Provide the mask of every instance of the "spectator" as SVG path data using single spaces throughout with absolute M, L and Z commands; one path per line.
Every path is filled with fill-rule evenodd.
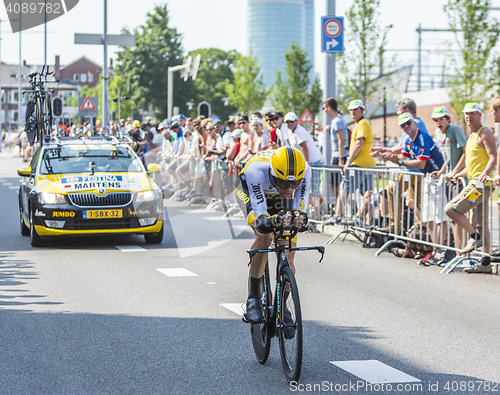
M 240 142 L 242 130 L 240 129 L 235 129 L 232 133 L 231 135 L 234 142 L 234 143 L 230 148 L 227 153 L 227 158 L 229 161 L 233 161 L 239 153 L 241 144 Z
M 225 123 L 226 126 L 229 130 L 232 133 L 236 128 L 235 118 L 232 116 L 231 115 Z
M 491 177 L 497 161 L 496 140 L 491 130 L 481 124 L 482 113 L 479 104 L 473 102 L 465 105 L 463 110 L 466 122 L 470 129 L 471 134 L 467 140 L 465 158 L 465 168 L 455 177 L 469 177 L 469 182 L 463 190 L 445 206 L 445 211 L 450 218 L 463 227 L 470 237 L 461 253 L 471 252 L 476 248 L 483 246 L 483 252 L 490 253 L 490 233 L 488 225 L 489 213 L 490 188 L 491 182 L 486 182 L 487 177 Z M 480 264 L 464 270 L 473 273 L 492 273 L 489 256 L 483 256 Z M 473 209 L 470 222 L 464 214 Z M 476 229 L 472 224 L 478 224 Z
M 291 146 L 290 141 L 290 133 L 288 127 L 284 121 L 283 111 L 275 111 L 274 114 L 275 119 L 274 126 L 276 127 L 277 141 L 277 147 L 286 146 Z
M 290 143 L 292 147 L 296 148 L 302 152 L 307 162 L 312 166 L 316 166 L 323 165 L 324 163 L 322 155 L 320 151 L 317 147 L 312 137 L 302 126 L 298 124 L 298 119 L 296 114 L 292 112 L 288 112 L 284 118 L 290 133 Z M 314 172 L 312 178 L 314 184 Z
M 346 174 L 345 181 L 345 187 L 346 199 L 349 200 L 349 194 L 359 188 L 361 194 L 365 197 L 364 201 L 360 206 L 356 216 L 358 218 L 363 218 L 373 186 L 373 176 L 367 172 L 354 171 L 354 176 L 347 177 L 347 171 L 349 167 L 376 167 L 375 159 L 369 154 L 373 144 L 372 128 L 368 119 L 364 116 L 365 112 L 364 103 L 360 100 L 354 100 L 349 103 L 348 108 L 351 116 L 356 124 L 355 129 L 352 134 L 350 143 L 349 156 L 343 168 L 343 172 Z M 341 197 L 340 202 L 342 202 L 344 191 L 341 190 L 340 195 Z M 341 213 L 343 208 L 341 203 L 339 206 L 339 214 Z M 336 213 L 336 217 L 340 216 Z
M 333 98 L 329 98 L 323 102 L 323 109 L 327 116 L 328 116 L 332 119 L 331 124 L 326 126 L 326 132 L 330 132 L 332 151 L 332 160 L 331 164 L 335 166 L 343 166 L 347 159 L 349 147 L 349 134 L 346 123 L 338 107 L 337 101 Z M 337 172 L 332 172 L 331 174 L 332 188 L 333 196 L 337 196 L 336 209 L 341 207 L 339 188 L 341 181 L 341 175 Z
M 261 118 L 253 118 L 251 122 L 251 126 L 257 137 L 258 137 L 254 147 L 254 151 L 251 152 L 255 154 L 256 152 L 263 151 L 269 148 L 269 138 L 265 132 L 264 134 L 264 124 Z
M 431 116 L 435 122 L 442 136 L 439 146 L 439 148 L 444 157 L 446 164 L 444 169 L 445 179 L 447 180 L 446 187 L 446 194 L 447 200 L 453 199 L 463 188 L 462 184 L 454 181 L 453 177 L 463 169 L 465 162 L 465 147 L 467 142 L 467 138 L 461 128 L 457 125 L 451 124 L 449 113 L 447 107 L 435 107 Z M 456 248 L 462 249 L 462 229 L 456 225 L 453 228 Z M 440 176 L 443 172 L 439 171 L 436 176 Z
M 414 169 L 422 173 L 430 175 L 433 179 L 427 178 L 423 185 L 423 201 L 421 213 L 421 222 L 427 224 L 427 230 L 431 235 L 431 240 L 439 244 L 443 244 L 443 240 L 442 233 L 444 229 L 445 216 L 443 211 L 444 203 L 444 187 L 442 183 L 438 181 L 433 181 L 434 178 L 443 173 L 446 166 L 443 156 L 437 147 L 431 136 L 417 128 L 416 123 L 410 112 L 404 112 L 398 118 L 398 123 L 408 136 L 403 145 L 401 156 L 396 155 L 392 150 L 386 149 L 380 154 L 384 159 L 405 167 L 410 169 Z M 431 263 L 432 253 L 424 258 L 423 263 Z M 416 203 L 416 208 L 420 208 L 420 196 L 417 196 Z M 410 198 L 412 202 L 415 202 L 414 192 Z M 401 218 L 401 212 L 399 210 L 397 219 Z M 395 198 L 391 196 L 391 202 Z
M 239 125 L 242 130 L 241 139 L 241 145 L 240 152 L 235 159 L 235 165 L 238 167 L 247 161 L 252 155 L 253 149 L 254 149 L 253 144 L 253 129 L 252 132 L 249 128 L 249 121 L 247 116 L 244 115 L 239 118 Z
M 332 159 L 332 165 L 344 165 L 346 160 L 349 148 L 349 133 L 346 124 L 338 107 L 337 101 L 333 98 L 328 98 L 323 104 L 323 109 L 327 115 L 332 119 L 331 125 L 326 125 L 326 131 L 331 133 Z
M 312 137 L 302 126 L 298 124 L 298 119 L 295 113 L 289 111 L 284 118 L 289 130 L 290 142 L 291 146 L 302 152 L 307 163 L 312 166 L 322 166 L 324 163 L 323 157 L 320 150 L 316 145 Z M 315 215 L 319 216 L 319 191 L 321 179 L 321 170 L 316 169 L 312 168 L 310 204 L 311 203 L 315 209 Z
M 276 131 L 277 129 L 275 123 L 277 119 L 277 118 L 272 111 L 269 111 L 266 115 L 266 120 L 270 128 L 270 142 L 271 146 L 274 150 L 278 148 L 277 141 L 277 135 Z

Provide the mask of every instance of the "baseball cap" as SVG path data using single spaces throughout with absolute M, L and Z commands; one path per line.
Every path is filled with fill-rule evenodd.
M 405 112 L 399 116 L 398 119 L 398 125 L 402 125 L 410 120 L 414 120 L 414 118 L 411 113 L 407 112 Z
M 360 100 L 353 100 L 349 102 L 348 110 L 353 110 L 359 108 L 365 108 L 363 102 Z
M 166 128 L 166 127 L 162 121 L 158 126 L 158 130 L 162 130 L 162 129 Z
M 138 120 L 134 120 L 132 125 L 133 125 L 134 128 L 137 128 L 141 126 L 141 124 Z
M 177 123 L 179 122 L 173 122 L 170 126 L 170 128 L 181 128 L 179 124 Z
M 481 113 L 482 112 L 479 103 L 475 102 L 470 102 L 472 103 L 466 103 L 463 110 L 464 113 L 469 112 L 477 112 Z
M 235 138 L 239 138 L 237 139 L 241 138 L 241 136 L 242 130 L 240 129 L 234 129 L 232 133 L 231 134 L 232 137 Z
M 129 132 L 133 130 L 134 129 L 133 125 L 130 124 L 126 126 L 126 132 Z
M 228 120 L 225 123 L 226 125 L 235 124 L 235 117 L 233 116 L 229 116 Z
M 213 126 L 216 127 L 223 125 L 223 123 L 219 118 L 218 120 L 216 120 L 213 122 Z
M 178 119 L 186 119 L 186 116 L 183 114 L 179 114 Z
M 264 123 L 262 119 L 257 117 L 253 118 L 252 117 L 251 125 L 253 126 L 254 123 L 258 123 L 259 124 L 264 125 Z
M 431 118 L 441 118 L 447 116 L 449 116 L 449 112 L 447 108 L 443 106 L 444 107 L 437 107 L 433 109 L 433 114 L 432 112 Z
M 284 120 L 285 124 L 288 121 L 296 121 L 298 119 L 296 114 L 292 112 L 290 112 L 286 114 Z

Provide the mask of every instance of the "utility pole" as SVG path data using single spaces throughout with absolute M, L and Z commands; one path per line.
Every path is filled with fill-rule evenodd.
M 330 97 L 336 98 L 336 53 L 326 53 L 326 68 L 325 79 L 324 100 Z M 325 113 L 323 128 L 323 155 L 325 164 L 328 165 L 331 163 L 331 158 L 332 154 L 331 149 L 331 140 L 329 135 L 326 131 L 326 126 L 331 123 L 331 119 Z M 336 0 L 327 0 L 326 5 L 326 15 L 336 15 Z

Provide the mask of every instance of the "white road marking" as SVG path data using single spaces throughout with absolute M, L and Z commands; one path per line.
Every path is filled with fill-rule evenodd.
M 160 272 L 168 276 L 169 277 L 183 277 L 192 276 L 196 276 L 198 275 L 186 269 L 182 268 L 168 268 L 166 269 L 156 269 Z
M 9 189 L 13 189 L 17 190 L 20 188 L 17 186 L 9 186 Z
M 13 185 L 13 183 L 9 182 L 4 182 L 2 185 L 6 186 Z
M 219 305 L 235 313 L 240 316 L 243 316 L 244 311 L 243 309 L 244 303 L 222 303 Z
M 372 384 L 393 383 L 397 383 L 420 382 L 421 380 L 402 372 L 383 363 L 377 360 L 362 360 L 360 361 L 330 361 L 330 363 Z
M 130 245 L 132 246 L 117 246 L 115 247 L 123 252 L 142 252 L 147 250 L 143 248 L 138 246 Z

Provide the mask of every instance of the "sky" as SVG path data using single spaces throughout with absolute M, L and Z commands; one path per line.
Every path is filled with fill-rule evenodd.
M 182 43 L 186 52 L 196 49 L 214 47 L 224 50 L 234 49 L 245 54 L 248 53 L 247 43 L 246 20 L 247 0 L 171 0 L 167 2 L 171 18 L 170 26 L 176 28 L 183 38 Z M 388 51 L 392 55 L 397 53 L 396 67 L 416 64 L 417 54 L 414 50 L 418 44 L 418 35 L 416 31 L 420 23 L 423 29 L 448 28 L 447 17 L 442 7 L 447 0 L 381 0 L 380 17 L 382 26 L 392 24 L 393 28 L 389 31 L 387 48 L 400 51 Z M 47 58 L 49 63 L 54 64 L 54 55 L 60 55 L 62 66 L 83 56 L 103 65 L 103 47 L 98 45 L 74 45 L 74 33 L 102 33 L 104 24 L 103 18 L 104 0 L 79 0 L 78 5 L 71 11 L 47 24 Z M 156 0 L 108 0 L 108 34 L 119 34 L 122 28 L 134 29 L 146 21 L 148 12 L 152 12 L 156 4 L 164 4 Z M 445 53 L 445 48 L 453 48 L 453 35 L 449 33 L 422 33 L 422 48 L 433 50 L 424 52 L 423 65 L 429 66 L 429 70 L 439 71 L 444 62 L 449 62 L 450 55 Z M 44 29 L 42 25 L 26 31 L 22 32 L 21 47 L 22 58 L 29 64 L 44 64 Z M 19 54 L 19 33 L 12 34 L 5 9 L 0 3 L 1 35 L 0 60 L 9 64 L 18 64 Z M 317 26 L 315 40 L 315 70 L 323 81 L 325 65 L 325 54 L 320 53 L 320 17 L 326 14 L 326 0 L 315 0 L 315 10 Z M 351 7 L 352 0 L 336 1 L 336 15 L 345 16 L 347 9 Z M 286 15 L 262 15 L 272 23 L 274 18 L 286 18 Z M 108 54 L 111 58 L 117 47 L 109 47 Z M 346 43 L 346 51 L 350 50 Z

